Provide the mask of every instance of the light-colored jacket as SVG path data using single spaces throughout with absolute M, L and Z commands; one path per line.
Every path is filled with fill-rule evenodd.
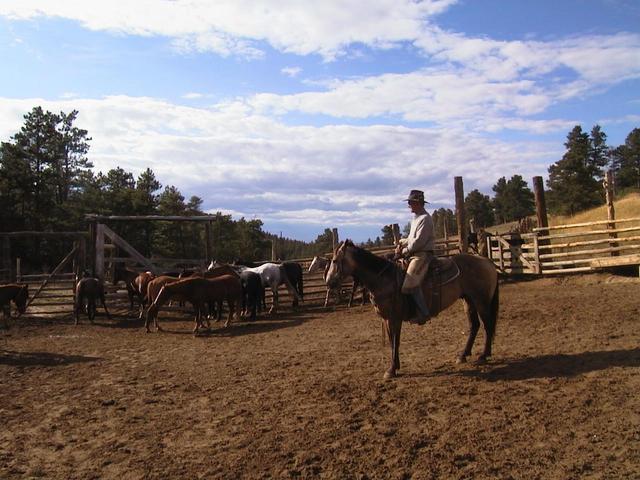
M 410 256 L 416 253 L 421 252 L 433 251 L 435 246 L 435 239 L 433 222 L 430 214 L 426 212 L 415 216 L 411 223 L 408 237 L 400 239 L 400 243 L 403 255 Z

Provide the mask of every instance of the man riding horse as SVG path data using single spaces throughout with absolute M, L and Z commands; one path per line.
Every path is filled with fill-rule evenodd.
M 412 297 L 416 305 L 416 316 L 409 321 L 423 326 L 429 318 L 430 313 L 426 303 L 421 285 L 428 271 L 429 265 L 434 257 L 434 247 L 435 239 L 433 222 L 431 216 L 425 209 L 424 193 L 419 190 L 412 190 L 406 200 L 410 209 L 414 216 L 411 222 L 409 236 L 400 239 L 395 251 L 397 258 L 405 257 L 409 261 L 401 292 Z

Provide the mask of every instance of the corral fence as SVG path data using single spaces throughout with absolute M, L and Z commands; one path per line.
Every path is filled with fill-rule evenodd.
M 640 265 L 640 217 L 636 218 L 616 219 L 615 226 L 608 220 L 534 228 L 532 233 L 512 233 L 487 237 L 487 249 L 490 257 L 503 274 L 563 274 L 594 271 L 598 269 L 634 265 Z

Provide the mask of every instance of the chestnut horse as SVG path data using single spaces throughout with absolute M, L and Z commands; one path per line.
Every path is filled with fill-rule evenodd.
M 6 307 L 10 306 L 10 302 L 13 301 L 17 308 L 19 313 L 23 314 L 26 310 L 29 293 L 28 295 L 28 284 L 7 284 L 5 285 L 0 285 L 0 307 L 3 311 L 3 315 L 6 325 Z
M 226 300 L 229 307 L 229 316 L 224 326 L 227 327 L 235 313 L 235 306 L 241 301 L 242 289 L 239 277 L 234 275 L 224 275 L 210 279 L 199 277 L 190 277 L 174 282 L 165 284 L 148 310 L 148 315 L 154 317 L 156 329 L 160 330 L 157 321 L 157 310 L 172 297 L 191 302 L 196 313 L 194 330 L 195 334 L 202 325 L 202 316 L 205 304 L 211 302 L 219 302 Z
M 478 359 L 478 363 L 484 363 L 491 354 L 492 342 L 495 334 L 499 305 L 499 291 L 497 270 L 491 261 L 483 257 L 464 254 L 458 254 L 448 259 L 435 259 L 431 264 L 428 277 L 421 285 L 433 316 L 452 305 L 457 299 L 463 298 L 470 329 L 465 348 L 456 358 L 459 363 L 464 362 L 471 351 L 482 320 L 486 332 L 484 350 Z M 356 275 L 371 293 L 377 314 L 382 317 L 391 347 L 391 362 L 383 378 L 393 378 L 400 367 L 399 354 L 400 338 L 402 322 L 411 319 L 414 315 L 416 306 L 410 298 L 400 292 L 405 272 L 395 263 L 354 245 L 350 240 L 346 240 L 335 250 L 326 278 L 327 285 L 333 288 L 340 285 L 344 277 Z M 453 271 L 453 275 L 447 276 L 443 273 L 440 281 L 433 279 L 433 273 L 438 271 L 443 270 Z

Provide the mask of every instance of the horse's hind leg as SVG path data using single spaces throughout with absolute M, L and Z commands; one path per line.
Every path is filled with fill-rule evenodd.
M 96 303 L 95 298 L 89 298 L 87 308 L 87 314 L 90 321 L 92 324 L 95 317 L 96 311 Z
M 469 328 L 469 335 L 464 350 L 459 355 L 456 362 L 459 363 L 466 363 L 466 357 L 470 355 L 479 329 L 480 324 L 477 310 L 473 304 L 464 297 L 464 308 L 467 316 Z

